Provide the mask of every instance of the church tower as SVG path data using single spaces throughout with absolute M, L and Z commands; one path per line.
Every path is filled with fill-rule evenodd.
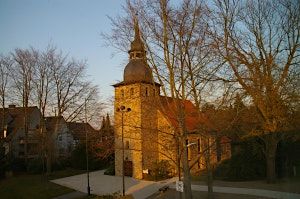
M 129 54 L 129 61 L 124 70 L 123 81 L 114 85 L 115 89 L 115 102 L 114 107 L 115 123 L 115 171 L 116 175 L 121 176 L 122 174 L 122 157 L 124 160 L 124 172 L 126 176 L 131 176 L 138 179 L 143 179 L 143 172 L 145 173 L 151 169 L 151 165 L 158 160 L 157 131 L 157 110 L 154 106 L 159 98 L 160 92 L 159 94 L 160 85 L 154 82 L 152 72 L 150 68 L 147 64 L 146 51 L 141 36 L 137 18 L 135 16 L 134 21 L 134 27 L 135 35 L 130 47 Z M 124 148 L 124 158 L 123 156 L 123 146 Z

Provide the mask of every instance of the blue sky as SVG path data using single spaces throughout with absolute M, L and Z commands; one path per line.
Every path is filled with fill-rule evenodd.
M 113 56 L 111 55 L 117 51 L 111 47 L 104 46 L 104 42 L 100 34 L 102 32 L 109 33 L 111 26 L 107 15 L 114 17 L 118 14 L 122 14 L 122 3 L 126 2 L 122 0 L 0 0 L 0 53 L 5 54 L 12 51 L 16 48 L 27 48 L 31 46 L 38 49 L 43 50 L 50 44 L 55 46 L 64 52 L 77 59 L 86 59 L 88 63 L 88 68 L 87 72 L 95 84 L 99 86 L 102 100 L 113 96 L 113 88 L 111 85 L 122 79 L 122 72 L 127 59 L 127 53 L 118 53 Z

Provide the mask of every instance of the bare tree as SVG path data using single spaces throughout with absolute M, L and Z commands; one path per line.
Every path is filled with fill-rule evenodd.
M 33 71 L 33 92 L 34 96 L 33 97 L 33 101 L 38 104 L 38 107 L 41 111 L 43 117 L 45 117 L 49 108 L 49 101 L 53 96 L 53 90 L 52 93 L 53 87 L 53 79 L 52 74 L 51 67 L 55 62 L 55 52 L 56 48 L 48 47 L 45 52 L 43 52 L 39 53 L 39 57 L 38 62 L 36 66 Z
M 78 61 L 74 59 L 70 60 L 60 52 L 61 53 L 54 52 L 54 58 L 53 62 L 50 67 L 51 73 L 53 80 L 55 100 L 55 110 L 58 116 L 65 116 L 67 121 L 79 120 L 82 119 L 84 109 L 85 99 L 88 105 L 94 104 L 95 106 L 98 101 L 98 88 L 86 79 L 85 71 L 87 66 L 85 61 Z
M 15 89 L 15 94 L 20 97 L 22 106 L 24 107 L 24 130 L 25 134 L 24 147 L 25 161 L 27 162 L 28 155 L 27 152 L 28 139 L 29 121 L 28 108 L 30 104 L 30 99 L 32 92 L 32 85 L 33 71 L 36 66 L 38 58 L 38 52 L 32 48 L 29 50 L 16 49 L 14 53 L 12 54 L 14 61 L 14 63 L 10 69 L 10 77 L 12 78 L 13 82 L 13 86 Z
M 263 1 L 250 0 L 238 1 L 229 0 L 221 1 L 217 0 L 213 7 L 215 15 L 213 19 L 212 24 L 215 43 L 215 47 L 232 72 L 233 76 L 239 84 L 247 93 L 251 98 L 263 121 L 261 127 L 252 130 L 252 135 L 258 135 L 264 143 L 264 151 L 267 163 L 267 176 L 268 182 L 275 182 L 275 156 L 278 142 L 284 137 L 283 133 L 289 125 L 288 117 L 289 113 L 290 90 L 289 89 L 294 78 L 294 73 L 299 74 L 300 24 L 299 1 L 282 1 L 278 0 L 272 1 L 267 0 Z
M 11 58 L 12 57 L 0 55 L 0 99 L 3 111 L 2 119 L 1 124 L 1 129 L 4 129 L 5 117 L 5 110 L 6 98 L 8 94 L 7 92 L 7 88 L 9 83 L 9 69 L 12 65 L 13 62 Z M 2 135 L 1 136 L 2 138 Z

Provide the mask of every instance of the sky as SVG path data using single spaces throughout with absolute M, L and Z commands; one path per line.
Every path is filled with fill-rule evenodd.
M 111 98 L 114 94 L 112 84 L 122 80 L 123 71 L 128 55 L 120 52 L 116 54 L 117 50 L 111 47 L 105 46 L 105 42 L 101 36 L 101 32 L 109 33 L 111 28 L 110 21 L 107 16 L 113 17 L 124 12 L 121 7 L 125 0 L 0 0 L 0 54 L 7 54 L 17 48 L 27 48 L 32 47 L 44 51 L 49 44 L 56 47 L 64 53 L 79 60 L 87 60 L 88 65 L 87 74 L 94 83 L 99 86 L 101 99 Z

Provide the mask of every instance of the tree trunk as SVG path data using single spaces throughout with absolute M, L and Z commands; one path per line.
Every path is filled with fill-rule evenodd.
M 271 134 L 272 135 L 268 135 L 265 140 L 265 148 L 266 166 L 267 182 L 270 183 L 275 183 L 276 181 L 276 176 L 275 163 L 276 153 L 278 141 L 275 137 L 275 135 Z
M 183 159 L 183 169 L 184 177 L 183 181 L 184 185 L 184 195 L 186 199 L 192 199 L 191 181 L 189 165 L 188 160 L 188 150 L 185 139 L 183 141 Z
M 207 176 L 208 195 L 208 199 L 212 199 L 214 198 L 213 193 L 213 181 L 211 165 L 210 160 L 210 141 L 208 137 L 207 142 L 207 151 L 205 153 L 205 160 Z
M 210 163 L 208 161 L 207 168 L 207 178 L 208 194 L 208 199 L 212 199 L 214 198 L 213 195 L 213 182 L 212 171 Z
M 51 157 L 49 153 L 47 155 L 46 162 L 46 166 L 47 176 L 51 174 L 51 169 L 52 171 L 51 164 Z

